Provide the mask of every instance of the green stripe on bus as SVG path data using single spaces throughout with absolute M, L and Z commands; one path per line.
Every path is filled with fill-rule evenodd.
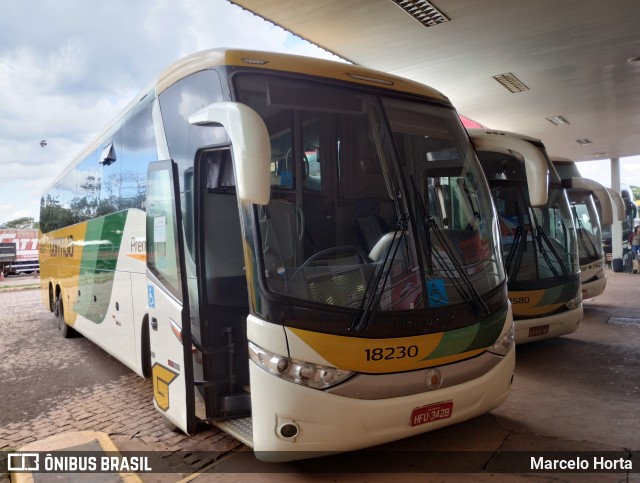
M 83 249 L 80 270 L 78 299 L 74 307 L 75 311 L 94 323 L 99 324 L 103 322 L 107 313 L 112 292 L 115 273 L 123 234 L 128 212 L 124 210 L 88 222 Z
M 580 279 L 576 278 L 575 280 L 547 289 L 537 306 L 542 306 L 560 303 L 564 303 L 575 298 L 579 293 L 581 288 L 580 285 Z
M 445 332 L 438 346 L 424 360 L 430 360 L 454 355 L 478 349 L 484 349 L 494 344 L 498 338 L 504 326 L 504 322 L 507 315 L 508 307 L 506 304 L 503 308 L 490 316 L 473 325 Z

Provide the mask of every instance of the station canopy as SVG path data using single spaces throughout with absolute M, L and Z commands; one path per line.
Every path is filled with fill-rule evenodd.
M 640 155 L 640 5 L 637 0 L 549 0 L 527 1 L 499 0 L 302 0 L 229 0 L 234 3 L 353 63 L 409 78 L 436 88 L 449 97 L 460 113 L 470 120 L 491 128 L 516 132 L 541 139 L 552 153 L 579 161 Z

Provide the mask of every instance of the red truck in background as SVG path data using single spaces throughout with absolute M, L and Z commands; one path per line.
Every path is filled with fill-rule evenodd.
M 4 275 L 10 274 L 31 273 L 39 270 L 38 239 L 38 229 L 0 229 L 0 262 L 0 269 Z M 15 254 L 12 254 L 13 250 L 10 244 L 14 244 Z

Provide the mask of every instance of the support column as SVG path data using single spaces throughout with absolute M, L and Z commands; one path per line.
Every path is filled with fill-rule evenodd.
M 611 231 L 612 233 L 612 254 L 613 258 L 621 258 L 623 254 L 623 240 L 622 222 L 614 218 Z M 621 194 L 620 183 L 621 185 L 620 166 L 620 158 L 611 158 L 611 188 Z

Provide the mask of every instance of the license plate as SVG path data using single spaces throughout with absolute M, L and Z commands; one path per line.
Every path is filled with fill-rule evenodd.
M 549 324 L 541 326 L 533 327 L 529 329 L 529 337 L 533 337 L 538 336 L 545 335 L 549 333 Z
M 449 400 L 425 406 L 414 408 L 411 414 L 410 425 L 415 426 L 443 419 L 449 419 L 452 415 L 453 405 L 453 401 Z

